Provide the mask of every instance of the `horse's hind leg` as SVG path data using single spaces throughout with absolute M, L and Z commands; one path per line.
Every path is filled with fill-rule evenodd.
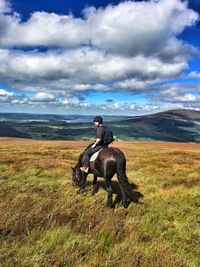
M 126 185 L 127 187 L 126 182 L 126 181 L 125 179 L 125 184 L 124 182 L 119 175 L 117 175 L 120 188 L 122 196 L 122 203 L 125 209 L 126 208 L 129 206 L 130 202 L 128 198 L 127 199 L 126 190 Z M 123 176 L 126 177 L 126 176 L 127 175 Z
M 111 180 L 106 179 L 105 183 L 106 185 L 106 189 L 108 194 L 107 201 L 107 206 L 111 208 L 113 207 L 112 194 Z
M 129 198 L 128 200 L 123 189 L 121 187 L 122 193 L 122 203 L 125 209 L 126 208 L 129 206 L 130 202 Z

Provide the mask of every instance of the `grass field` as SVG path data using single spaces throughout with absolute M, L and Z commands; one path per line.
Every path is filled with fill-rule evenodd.
M 200 267 L 200 145 L 194 144 L 151 142 L 116 142 L 114 146 L 119 147 L 125 154 L 127 158 L 127 172 L 130 182 L 138 185 L 137 191 L 144 195 L 139 204 L 133 203 L 125 210 L 119 202 L 113 210 L 106 207 L 106 200 L 107 194 L 102 186 L 96 195 L 91 195 L 91 186 L 92 176 L 89 176 L 86 192 L 81 195 L 76 194 L 76 189 L 71 186 L 71 167 L 75 165 L 77 158 L 88 142 L 52 141 L 39 141 L 18 139 L 0 138 L 0 163 L 1 193 L 0 206 L 1 262 L 0 266 L 99 266 L 154 267 L 183 266 Z M 101 186 L 103 179 L 99 179 Z

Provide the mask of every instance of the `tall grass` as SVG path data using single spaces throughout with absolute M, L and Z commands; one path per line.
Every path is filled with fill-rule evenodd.
M 200 266 L 200 216 L 200 145 L 167 143 L 117 142 L 113 145 L 122 149 L 127 158 L 127 172 L 130 182 L 136 183 L 139 187 L 138 191 L 145 196 L 139 204 L 133 203 L 125 210 L 120 203 L 113 209 L 107 209 L 106 204 L 107 195 L 102 186 L 96 195 L 92 196 L 90 188 L 93 176 L 89 176 L 87 190 L 80 196 L 71 185 L 71 167 L 75 165 L 78 156 L 88 143 L 84 142 L 28 141 L 29 140 L 0 139 L 0 159 L 1 199 L 0 206 L 1 218 L 0 223 L 1 245 L 1 266 L 125 266 L 136 267 L 178 266 L 187 266 L 196 267 Z M 99 179 L 101 185 L 103 179 Z

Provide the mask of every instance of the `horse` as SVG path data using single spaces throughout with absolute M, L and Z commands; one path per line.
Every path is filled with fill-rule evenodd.
M 108 194 L 107 199 L 107 206 L 111 208 L 113 207 L 112 194 L 111 180 L 114 175 L 117 174 L 118 183 L 120 188 L 122 199 L 122 203 L 125 209 L 128 207 L 131 201 L 131 197 L 133 193 L 126 174 L 126 159 L 124 153 L 120 149 L 111 147 L 107 147 L 102 149 L 99 153 L 97 157 L 94 161 L 89 163 L 89 172 L 87 173 L 91 173 L 94 175 L 93 184 L 93 195 L 97 188 L 97 177 L 104 177 L 105 181 L 106 190 Z M 87 174 L 81 171 L 80 168 L 82 165 L 82 160 L 84 153 L 91 145 L 89 145 L 85 150 L 79 157 L 76 166 L 72 168 L 72 185 L 80 187 L 78 193 L 82 193 L 85 187 L 87 178 Z

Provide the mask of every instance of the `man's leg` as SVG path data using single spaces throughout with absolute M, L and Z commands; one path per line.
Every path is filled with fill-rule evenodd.
M 101 146 L 96 146 L 95 148 L 91 148 L 87 149 L 83 157 L 82 161 L 82 165 L 83 167 L 79 168 L 86 173 L 88 173 L 89 169 L 89 162 L 90 156 L 102 148 Z

